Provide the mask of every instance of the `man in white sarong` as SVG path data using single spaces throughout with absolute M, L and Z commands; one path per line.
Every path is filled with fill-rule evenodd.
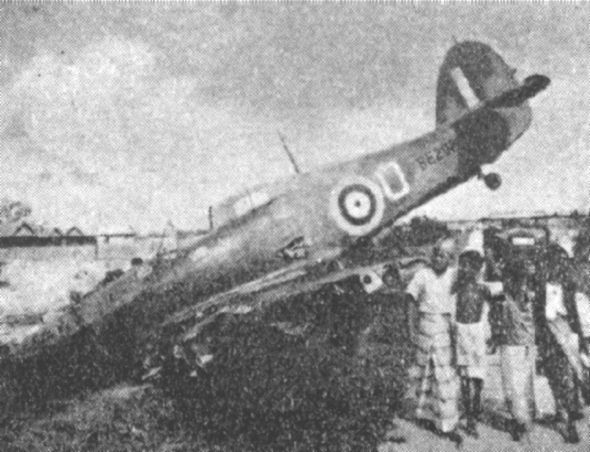
M 416 340 L 416 365 L 409 371 L 417 399 L 416 419 L 431 422 L 439 434 L 458 444 L 462 444 L 462 437 L 457 430 L 459 418 L 458 406 L 459 384 L 458 375 L 453 360 L 453 346 L 452 342 L 455 306 L 455 296 L 451 293 L 456 277 L 456 269 L 449 267 L 455 242 L 446 239 L 435 247 L 431 259 L 431 266 L 418 270 L 407 286 L 406 291 L 416 304 L 419 311 Z

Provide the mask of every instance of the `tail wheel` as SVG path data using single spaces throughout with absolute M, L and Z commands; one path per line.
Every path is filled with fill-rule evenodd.
M 495 173 L 490 173 L 483 176 L 484 182 L 489 189 L 492 190 L 496 190 L 500 187 L 502 182 L 501 177 L 499 174 Z

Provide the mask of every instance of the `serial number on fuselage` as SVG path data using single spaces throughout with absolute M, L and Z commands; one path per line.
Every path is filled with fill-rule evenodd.
M 442 144 L 442 145 L 436 148 L 423 153 L 422 155 L 418 156 L 415 160 L 421 170 L 426 170 L 428 167 L 436 164 L 447 157 L 456 152 L 456 147 L 454 142 L 450 141 Z

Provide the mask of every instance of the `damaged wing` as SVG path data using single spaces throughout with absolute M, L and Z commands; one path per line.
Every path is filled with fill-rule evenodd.
M 211 324 L 217 317 L 223 314 L 247 314 L 256 310 L 262 310 L 277 302 L 296 298 L 299 295 L 317 292 L 323 287 L 331 284 L 335 284 L 356 277 L 366 293 L 370 293 L 381 288 L 383 284 L 381 277 L 386 267 L 391 264 L 391 260 L 364 266 L 340 269 L 320 268 L 303 264 L 295 264 L 281 271 L 273 273 L 254 281 L 244 284 L 226 292 L 214 296 L 171 317 L 165 324 L 165 328 L 179 328 L 183 330 L 180 340 L 181 343 L 195 340 L 207 325 Z M 404 269 L 415 265 L 413 261 L 408 264 L 402 264 L 402 272 L 413 271 Z

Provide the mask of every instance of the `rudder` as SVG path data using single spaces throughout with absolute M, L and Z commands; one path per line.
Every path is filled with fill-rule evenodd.
M 506 64 L 502 58 L 488 45 L 474 41 L 465 41 L 455 44 L 447 53 L 445 59 L 440 68 L 437 87 L 436 112 L 436 119 L 437 125 L 448 123 L 457 119 L 480 102 L 496 97 L 506 91 L 517 87 L 518 83 L 514 76 L 515 69 Z

